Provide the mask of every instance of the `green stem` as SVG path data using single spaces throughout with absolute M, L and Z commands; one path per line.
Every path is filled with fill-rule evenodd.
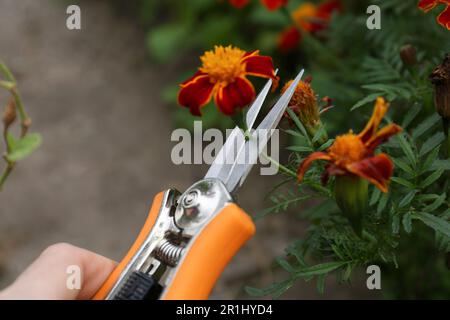
M 261 155 L 271 162 L 272 164 L 276 165 L 279 169 L 281 171 L 293 177 L 297 178 L 297 174 L 293 171 L 288 168 L 266 154 L 267 153 L 262 152 Z
M 29 128 L 31 119 L 29 117 L 26 112 L 19 92 L 17 88 L 17 83 L 15 77 L 6 65 L 0 61 L 0 73 L 5 77 L 7 81 L 1 81 L 0 84 L 1 86 L 10 91 L 14 98 L 21 122 L 22 128 L 21 137 L 25 136 Z
M 16 80 L 12 73 L 6 65 L 1 61 L 0 62 L 0 72 L 7 80 L 11 82 L 16 83 Z
M 14 167 L 14 163 L 8 162 L 8 163 L 1 176 L 0 177 L 0 191 L 1 191 L 5 182 L 9 176 L 12 171 Z

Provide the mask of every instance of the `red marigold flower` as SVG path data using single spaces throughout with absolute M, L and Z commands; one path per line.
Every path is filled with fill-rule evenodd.
M 300 42 L 302 38 L 301 32 L 295 27 L 290 27 L 284 31 L 279 35 L 278 42 L 278 49 L 282 52 L 286 53 L 296 48 Z
M 288 0 L 261 0 L 262 4 L 266 6 L 267 9 L 273 11 L 278 9 L 283 6 L 287 5 Z
M 442 4 L 446 5 L 446 8 L 441 12 L 437 18 L 437 22 L 441 25 L 449 30 L 450 30 L 450 0 L 421 0 L 418 4 L 419 8 L 426 13 L 433 9 L 440 4 Z
M 233 6 L 237 8 L 241 8 L 245 6 L 249 3 L 250 0 L 229 0 L 229 3 Z
M 309 155 L 302 163 L 297 171 L 298 181 L 301 182 L 306 171 L 313 161 L 318 160 L 325 160 L 329 162 L 322 180 L 326 181 L 329 175 L 342 175 L 357 176 L 367 180 L 372 183 L 382 191 L 387 193 L 389 181 L 393 172 L 393 164 L 390 158 L 384 153 L 373 155 L 376 147 L 385 142 L 392 136 L 402 131 L 401 127 L 395 124 L 390 124 L 378 130 L 381 121 L 388 109 L 389 104 L 381 97 L 376 101 L 372 117 L 362 132 L 357 135 L 351 131 L 348 133 L 337 137 L 334 142 L 326 152 L 315 152 Z
M 313 32 L 325 29 L 331 17 L 332 11 L 342 11 L 342 6 L 340 0 L 331 0 L 322 3 L 318 6 L 310 2 L 306 2 L 302 4 L 295 10 L 291 14 L 292 18 L 297 26 L 304 30 L 309 32 Z
M 193 115 L 201 116 L 200 109 L 208 103 L 213 96 L 216 104 L 221 112 L 227 115 L 233 115 L 236 109 L 243 108 L 252 102 L 255 97 L 255 89 L 251 83 L 247 78 L 248 75 L 266 78 L 270 78 L 274 80 L 274 87 L 278 84 L 278 78 L 275 74 L 272 58 L 268 56 L 260 56 L 258 50 L 250 52 L 246 52 L 238 48 L 230 46 L 226 47 L 220 46 L 215 46 L 214 50 L 205 52 L 201 57 L 202 65 L 194 76 L 181 84 L 181 88 L 178 95 L 178 103 L 183 106 L 188 107 Z

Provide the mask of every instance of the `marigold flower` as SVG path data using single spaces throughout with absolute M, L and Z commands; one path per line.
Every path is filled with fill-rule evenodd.
M 180 85 L 181 88 L 178 95 L 178 101 L 180 105 L 188 107 L 193 115 L 201 116 L 200 109 L 208 103 L 213 96 L 216 104 L 221 112 L 227 115 L 233 115 L 236 109 L 242 108 L 251 103 L 255 97 L 255 89 L 246 76 L 254 76 L 273 79 L 275 88 L 279 79 L 275 74 L 272 58 L 268 56 L 260 56 L 258 50 L 250 52 L 246 52 L 238 48 L 230 46 L 226 47 L 220 46 L 215 46 L 214 50 L 205 52 L 201 57 L 202 65 L 193 77 L 187 80 Z
M 376 101 L 372 117 L 362 132 L 356 135 L 351 131 L 348 133 L 337 137 L 327 152 L 314 152 L 305 159 L 298 169 L 297 174 L 300 183 L 306 171 L 313 161 L 318 160 L 325 160 L 329 162 L 322 179 L 326 181 L 330 175 L 339 175 L 356 176 L 365 179 L 372 183 L 382 191 L 387 193 L 389 181 L 393 172 L 393 164 L 389 157 L 384 153 L 373 155 L 376 147 L 388 140 L 392 136 L 402 131 L 401 127 L 395 124 L 390 124 L 378 130 L 381 121 L 388 109 L 389 104 L 385 102 L 384 98 L 379 97 Z
M 267 9 L 273 11 L 279 9 L 279 8 L 284 6 L 287 5 L 288 1 L 289 0 L 261 0 L 264 6 L 265 5 Z
M 426 13 L 430 11 L 440 4 L 442 4 L 446 6 L 444 10 L 438 15 L 437 20 L 438 23 L 449 30 L 450 30 L 450 0 L 421 0 L 418 4 L 419 8 Z
M 241 8 L 245 6 L 249 3 L 250 0 L 229 0 L 229 3 L 233 6 L 237 8 Z
M 302 35 L 298 28 L 292 26 L 287 29 L 281 33 L 278 39 L 278 49 L 282 52 L 286 53 L 289 52 L 297 47 L 300 42 L 302 38 Z
M 297 26 L 303 30 L 308 32 L 312 32 L 319 31 L 323 29 L 327 26 L 333 12 L 334 11 L 341 11 L 342 7 L 340 0 L 331 0 L 323 3 L 319 5 L 316 5 L 310 2 L 306 2 L 302 4 L 295 10 L 291 14 L 293 20 Z

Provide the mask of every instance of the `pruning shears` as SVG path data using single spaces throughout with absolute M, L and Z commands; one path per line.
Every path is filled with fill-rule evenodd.
M 216 281 L 227 264 L 240 248 L 256 231 L 251 218 L 234 201 L 232 196 L 245 180 L 257 157 L 263 150 L 282 117 L 295 90 L 303 74 L 302 70 L 255 130 L 251 131 L 265 99 L 272 85 L 273 80 L 269 79 L 247 112 L 245 120 L 247 128 L 246 132 L 236 126 L 232 131 L 203 179 L 193 184 L 182 194 L 175 189 L 169 189 L 161 192 L 156 195 L 145 223 L 135 241 L 123 259 L 113 271 L 93 298 L 98 300 L 105 299 L 111 300 L 182 299 L 207 299 Z M 234 154 L 233 161 L 224 161 L 228 154 Z

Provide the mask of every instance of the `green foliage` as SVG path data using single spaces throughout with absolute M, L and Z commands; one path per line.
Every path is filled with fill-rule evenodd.
M 450 202 L 448 198 L 448 187 L 449 161 L 439 158 L 440 143 L 443 139 L 437 123 L 439 119 L 433 114 L 404 133 L 393 138 L 390 143 L 384 145 L 384 151 L 390 155 L 397 168 L 388 194 L 382 194 L 379 189 L 373 188 L 369 203 L 370 207 L 363 221 L 364 231 L 362 237 L 357 236 L 347 221 L 335 206 L 332 192 L 333 180 L 326 186 L 317 185 L 324 165 L 318 162 L 308 171 L 303 184 L 291 186 L 287 194 L 275 194 L 270 197 L 274 204 L 259 214 L 257 218 L 294 207 L 304 207 L 306 201 L 313 198 L 322 200 L 321 204 L 299 214 L 301 218 L 309 220 L 311 224 L 306 239 L 295 242 L 286 249 L 286 257 L 276 259 L 277 264 L 288 273 L 288 278 L 262 289 L 247 287 L 246 292 L 254 296 L 271 296 L 277 299 L 299 279 L 309 281 L 316 278 L 319 292 L 323 291 L 324 280 L 330 273 L 335 273 L 340 282 L 350 282 L 352 271 L 357 267 L 364 267 L 370 264 L 383 264 L 396 269 L 408 268 L 412 265 L 399 264 L 399 257 L 404 255 L 405 248 L 398 246 L 411 234 L 424 231 L 419 228 L 418 224 L 428 227 L 435 235 L 434 243 L 430 244 L 435 251 L 448 252 L 450 247 Z M 288 149 L 294 151 L 292 158 L 296 159 L 289 164 L 290 170 L 294 171 L 302 159 L 311 152 L 324 149 L 323 145 L 314 149 L 300 121 L 293 112 L 289 112 L 295 125 L 293 129 L 286 130 L 286 134 L 300 138 Z M 411 124 L 418 114 L 414 107 L 405 117 Z M 408 259 L 407 264 L 421 262 Z
M 157 3 L 152 0 L 139 0 L 137 8 L 141 22 L 148 30 L 147 44 L 150 55 L 156 63 L 182 62 L 183 68 L 179 83 L 193 73 L 199 65 L 197 56 L 217 44 L 224 45 L 233 44 L 245 50 L 261 49 L 262 54 L 272 56 L 283 83 L 304 67 L 313 78 L 312 86 L 319 97 L 327 96 L 333 99 L 334 108 L 322 114 L 321 119 L 330 137 L 351 130 L 360 131 L 369 117 L 373 101 L 379 96 L 385 97 L 391 104 L 389 119 L 403 127 L 405 131 L 382 146 L 381 150 L 391 157 L 396 167 L 388 194 L 382 194 L 378 189 L 370 187 L 369 209 L 363 220 L 364 231 L 361 237 L 356 236 L 349 224 L 337 207 L 333 195 L 333 177 L 324 187 L 319 180 L 325 165 L 318 160 L 308 171 L 300 185 L 296 183 L 295 172 L 305 157 L 312 152 L 325 150 L 335 141 L 331 138 L 321 146 L 317 146 L 318 136 L 310 137 L 299 119 L 290 111 L 294 126 L 284 131 L 292 143 L 286 151 L 290 153 L 288 163 L 279 171 L 287 177 L 270 192 L 268 208 L 255 217 L 261 219 L 270 214 L 280 214 L 284 211 L 297 212 L 292 216 L 310 222 L 310 227 L 306 238 L 294 242 L 286 249 L 285 256 L 277 259 L 277 265 L 287 273 L 286 279 L 262 289 L 245 288 L 250 295 L 279 297 L 299 280 L 316 280 L 319 293 L 325 290 L 325 278 L 334 273 L 340 282 L 350 282 L 354 270 L 370 264 L 383 264 L 383 293 L 388 297 L 412 298 L 448 297 L 450 286 L 443 261 L 450 248 L 449 223 L 450 216 L 449 183 L 450 161 L 442 156 L 446 137 L 440 128 L 440 119 L 434 112 L 433 89 L 427 77 L 450 48 L 450 33 L 435 22 L 439 9 L 425 14 L 417 8 L 417 0 L 376 0 L 368 1 L 342 0 L 344 9 L 342 13 L 334 13 L 327 29 L 315 34 L 304 33 L 299 47 L 287 54 L 277 51 L 277 38 L 281 31 L 293 23 L 281 10 L 269 13 L 257 0 L 240 10 L 231 7 L 227 1 L 196 0 L 192 1 L 170 0 Z M 369 4 L 379 4 L 382 10 L 382 30 L 368 30 L 366 26 L 366 9 Z M 229 119 L 219 114 L 213 106 L 206 106 L 203 126 L 227 127 Z M 188 115 L 188 109 L 174 108 L 175 125 L 190 127 L 194 118 Z M 403 46 L 408 44 L 416 48 L 416 63 L 411 65 L 402 60 L 400 53 Z M 177 82 L 164 93 L 164 98 L 170 105 L 176 105 Z M 418 288 L 416 279 L 426 271 L 433 278 Z M 289 0 L 288 10 L 294 10 L 304 0 Z
M 36 133 L 28 134 L 24 137 L 16 140 L 10 132 L 7 137 L 9 143 L 10 151 L 6 156 L 7 160 L 11 162 L 15 162 L 24 159 L 40 146 L 42 139 L 40 135 Z

